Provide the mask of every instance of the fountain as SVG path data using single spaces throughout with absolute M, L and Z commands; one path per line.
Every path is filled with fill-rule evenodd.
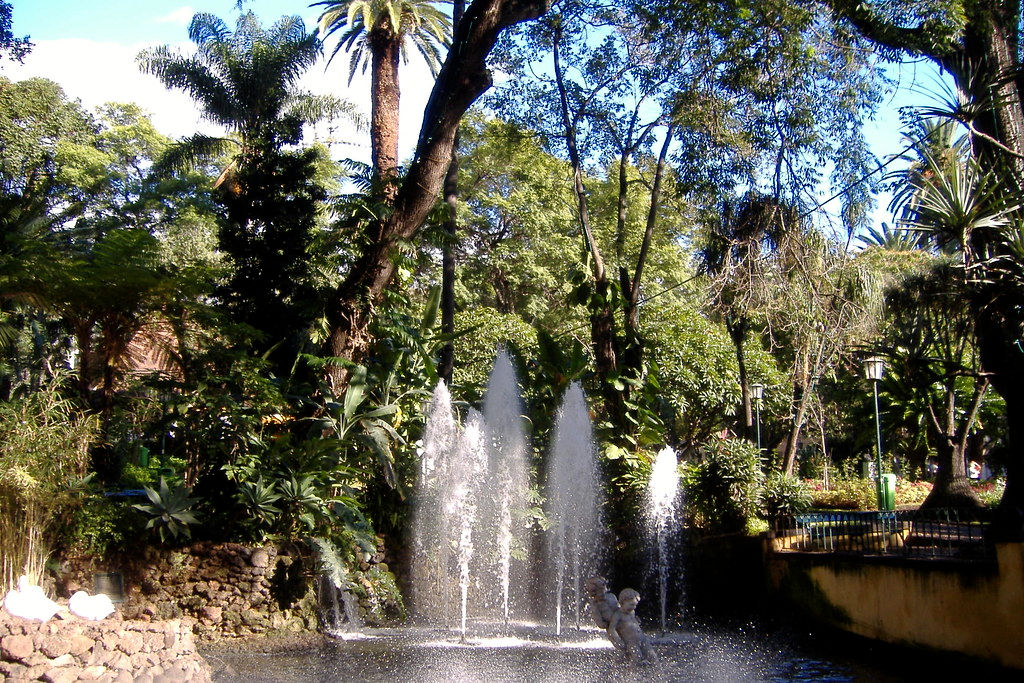
M 580 629 L 583 604 L 582 580 L 595 572 L 598 559 L 600 519 L 599 506 L 599 483 L 594 450 L 591 424 L 582 388 L 575 381 L 568 389 L 557 414 L 547 479 L 548 513 L 553 525 L 549 549 L 549 565 L 554 570 L 555 620 L 556 634 L 560 636 L 562 629 L 562 614 L 566 576 L 571 577 L 571 590 L 576 629 Z
M 485 528 L 494 531 L 489 543 L 495 563 L 502 618 L 507 623 L 510 616 L 510 596 L 512 592 L 512 555 L 517 541 L 514 517 L 526 509 L 529 484 L 529 454 L 523 426 L 523 412 L 518 383 L 511 359 L 507 352 L 501 351 L 497 356 L 488 384 L 483 407 L 483 417 L 486 427 L 488 454 L 488 489 L 492 495 L 486 499 L 489 504 L 484 511 Z
M 676 454 L 669 446 L 658 452 L 652 468 L 646 491 L 646 528 L 649 534 L 653 535 L 658 577 L 661 633 L 664 635 L 667 629 L 667 582 L 669 558 L 667 537 L 671 524 L 675 519 L 678 497 L 679 474 Z
M 447 622 L 453 600 L 452 589 L 453 583 L 446 574 L 453 549 L 457 544 L 445 517 L 444 501 L 451 497 L 449 471 L 460 435 L 460 428 L 455 418 L 450 393 L 442 380 L 434 390 L 427 412 L 428 418 L 424 432 L 416 500 L 414 508 L 412 541 L 413 551 L 410 566 L 412 593 L 411 597 L 414 613 L 426 621 L 439 625 Z
M 462 640 L 465 640 L 468 615 L 468 603 L 471 578 L 471 563 L 474 552 L 474 533 L 481 524 L 476 515 L 485 491 L 481 484 L 482 475 L 486 474 L 488 455 L 485 442 L 485 427 L 480 413 L 470 409 L 465 428 L 455 451 L 455 456 L 449 465 L 450 471 L 448 490 L 450 494 L 444 505 L 444 515 L 448 522 L 448 528 L 457 533 L 456 555 L 458 560 L 458 575 L 460 614 L 459 628 Z
M 485 397 L 483 414 L 470 410 L 464 429 L 457 425 L 448 389 L 440 382 L 431 399 L 424 436 L 413 533 L 414 557 L 412 565 L 413 609 L 420 620 L 436 625 L 452 624 L 451 605 L 462 605 L 457 620 L 464 638 L 471 585 L 476 591 L 473 602 L 477 615 L 496 610 L 506 625 L 511 617 L 512 595 L 524 592 L 515 585 L 523 573 L 514 567 L 513 555 L 526 545 L 517 537 L 516 522 L 527 502 L 529 453 L 522 423 L 522 408 L 514 369 L 508 353 L 498 354 Z M 459 586 L 459 596 L 452 595 L 453 586 Z
M 514 560 L 526 546 L 515 534 L 518 512 L 525 504 L 528 452 L 520 418 L 522 413 L 511 363 L 506 355 L 499 358 L 489 384 L 483 414 L 467 410 L 464 428 L 458 423 L 447 388 L 441 382 L 433 393 L 423 440 L 413 526 L 411 607 L 418 626 L 365 629 L 311 652 L 268 656 L 219 653 L 216 680 L 239 682 L 329 680 L 448 682 L 458 680 L 525 681 L 626 680 L 852 680 L 850 665 L 814 649 L 820 640 L 800 641 L 800 631 L 770 632 L 748 623 L 741 628 L 695 627 L 653 641 L 657 662 L 654 669 L 622 660 L 603 630 L 581 624 L 581 580 L 596 575 L 602 543 L 596 463 L 586 402 L 580 385 L 571 385 L 558 412 L 546 477 L 551 533 L 547 560 Z M 656 458 L 648 489 L 649 526 L 657 546 L 663 632 L 667 625 L 668 534 L 677 501 L 675 453 L 666 448 Z M 541 567 L 539 574 L 552 576 L 555 625 L 526 623 L 517 614 L 519 572 L 525 566 Z M 648 661 L 653 659 L 633 611 L 637 596 L 627 588 L 603 608 L 610 626 L 617 608 L 618 634 Z M 571 599 L 578 630 L 562 632 L 563 602 Z M 607 602 L 604 583 L 591 583 L 592 600 Z M 458 639 L 437 633 L 436 626 L 458 634 Z

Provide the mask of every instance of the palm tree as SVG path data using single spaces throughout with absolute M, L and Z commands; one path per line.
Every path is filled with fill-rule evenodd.
M 172 52 L 167 45 L 141 52 L 138 58 L 141 70 L 157 77 L 166 87 L 185 91 L 200 105 L 204 118 L 227 129 L 230 137 L 218 137 L 196 134 L 179 142 L 161 159 L 161 166 L 171 169 L 194 167 L 202 160 L 234 153 L 232 161 L 217 181 L 234 186 L 233 176 L 244 159 L 300 142 L 303 125 L 343 116 L 358 120 L 353 104 L 329 96 L 317 95 L 297 89 L 298 80 L 321 56 L 321 47 L 315 34 L 308 33 L 300 17 L 283 17 L 269 29 L 264 29 L 251 11 L 240 16 L 234 32 L 217 16 L 201 13 L 194 16 L 189 28 L 189 37 L 197 46 L 196 55 L 187 56 Z
M 364 73 L 369 65 L 371 72 L 371 158 L 375 176 L 381 180 L 395 176 L 398 163 L 399 102 L 399 61 L 408 62 L 407 46 L 411 42 L 436 77 L 442 60 L 442 50 L 450 46 L 452 33 L 451 22 L 447 15 L 436 7 L 434 0 L 322 0 L 311 5 L 325 8 L 319 19 L 321 35 L 325 37 L 341 32 L 330 59 L 343 49 L 350 54 L 349 84 L 360 66 Z
M 288 149 L 301 141 L 303 125 L 353 112 L 353 106 L 332 97 L 313 94 L 297 89 L 298 80 L 321 55 L 320 43 L 298 17 L 284 17 L 265 30 L 251 12 L 240 15 L 233 33 L 220 18 L 209 14 L 195 14 L 188 33 L 198 50 L 191 57 L 175 53 L 165 46 L 140 53 L 139 60 L 144 71 L 155 75 L 169 88 L 184 90 L 195 99 L 207 119 L 228 129 L 229 138 L 196 134 L 174 145 L 158 164 L 168 169 L 180 169 L 216 155 L 230 154 L 230 162 L 217 179 L 217 199 L 223 209 L 219 218 L 219 248 L 231 258 L 233 273 L 219 293 L 220 300 L 236 322 L 246 324 L 262 332 L 262 343 L 268 349 L 280 346 L 273 359 L 287 369 L 313 315 L 309 302 L 314 299 L 309 253 L 320 204 L 326 199 L 326 191 L 316 176 L 321 153 L 314 149 Z

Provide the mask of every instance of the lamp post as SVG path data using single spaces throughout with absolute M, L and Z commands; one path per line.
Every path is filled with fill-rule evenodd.
M 873 383 L 876 430 L 876 489 L 878 508 L 880 510 L 885 508 L 884 492 L 882 486 L 882 449 L 878 392 L 878 384 L 884 374 L 884 360 L 876 355 L 863 360 L 865 377 Z
M 753 383 L 750 388 L 752 397 L 755 403 L 756 419 L 756 426 L 757 445 L 759 456 L 761 456 L 761 442 L 760 409 L 761 401 L 763 397 L 764 389 L 765 385 L 761 383 Z

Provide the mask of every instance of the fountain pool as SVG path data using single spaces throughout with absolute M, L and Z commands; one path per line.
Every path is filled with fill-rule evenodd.
M 870 681 L 891 682 L 922 679 L 934 674 L 936 680 L 948 680 L 951 672 L 978 677 L 978 665 L 911 650 L 886 646 L 839 634 L 810 633 L 794 625 L 754 621 L 730 626 L 716 625 L 693 626 L 654 640 L 660 662 L 649 666 L 627 665 L 597 629 L 571 630 L 555 638 L 553 627 L 515 623 L 510 635 L 502 635 L 505 626 L 495 622 L 493 630 L 474 623 L 470 630 L 480 634 L 463 643 L 450 631 L 419 628 L 376 629 L 305 652 L 270 655 L 218 651 L 204 653 L 214 670 L 214 680 L 222 683 L 319 682 L 340 681 L 442 683 L 485 680 L 489 683 L 608 681 L 773 681 Z M 996 672 L 984 680 L 1005 680 Z

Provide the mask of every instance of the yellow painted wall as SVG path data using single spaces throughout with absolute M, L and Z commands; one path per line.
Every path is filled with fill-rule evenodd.
M 867 637 L 895 643 L 907 643 L 989 659 L 1007 666 L 1024 669 L 1024 543 L 997 545 L 998 570 L 939 561 L 879 561 L 802 553 L 772 552 L 768 556 L 769 578 L 773 585 L 816 615 L 839 627 Z

